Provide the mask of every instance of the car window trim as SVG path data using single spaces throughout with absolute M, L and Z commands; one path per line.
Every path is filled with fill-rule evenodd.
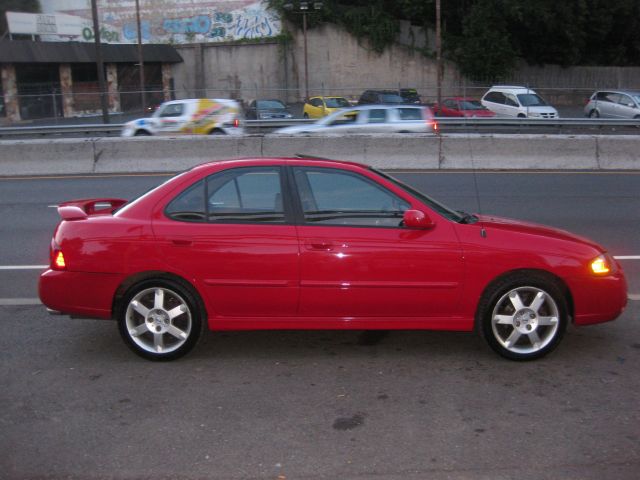
M 289 183 L 286 177 L 286 166 L 277 164 L 272 165 L 248 166 L 235 167 L 228 169 L 223 169 L 200 178 L 196 181 L 190 184 L 181 190 L 170 199 L 163 208 L 162 211 L 165 218 L 172 221 L 184 223 L 212 225 L 257 225 L 280 226 L 291 226 L 295 225 L 295 218 L 294 207 L 291 196 L 289 192 Z M 208 189 L 209 177 L 225 172 L 241 170 L 253 170 L 256 169 L 273 169 L 278 171 L 280 182 L 280 192 L 282 196 L 284 222 L 271 222 L 249 221 L 238 220 L 236 221 L 210 221 L 208 203 L 209 193 Z M 189 220 L 176 218 L 167 213 L 168 206 L 179 196 L 200 182 L 204 182 L 204 220 Z
M 288 178 L 294 203 L 293 208 L 295 216 L 295 225 L 299 226 L 322 227 L 349 228 L 364 228 L 387 229 L 407 229 L 401 223 L 402 217 L 398 217 L 399 222 L 397 226 L 383 226 L 367 225 L 349 224 L 345 225 L 341 224 L 329 224 L 309 222 L 306 221 L 300 195 L 295 177 L 295 170 L 299 168 L 302 169 L 311 169 L 333 171 L 341 173 L 346 172 L 364 180 L 392 196 L 405 203 L 409 204 L 409 209 L 413 208 L 413 196 L 410 201 L 404 198 L 388 188 L 365 175 L 359 172 L 343 169 L 323 166 L 303 165 L 292 165 L 285 168 L 288 170 Z

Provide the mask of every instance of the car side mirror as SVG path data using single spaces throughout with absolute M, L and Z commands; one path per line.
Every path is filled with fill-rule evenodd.
M 433 228 L 435 225 L 428 215 L 422 211 L 418 210 L 406 210 L 403 215 L 403 223 L 405 227 L 419 229 L 426 229 Z

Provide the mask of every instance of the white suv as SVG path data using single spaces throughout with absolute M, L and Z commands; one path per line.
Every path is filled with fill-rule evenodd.
M 483 97 L 481 101 L 482 105 L 500 116 L 506 116 L 522 118 L 543 118 L 547 119 L 560 118 L 556 109 L 549 105 L 533 90 L 529 88 L 520 86 L 493 86 Z

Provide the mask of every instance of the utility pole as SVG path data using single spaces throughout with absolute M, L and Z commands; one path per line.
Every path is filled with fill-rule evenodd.
M 106 94 L 104 70 L 104 66 L 102 58 L 99 24 L 96 0 L 91 0 L 94 33 L 96 56 L 97 70 L 99 86 L 103 123 L 107 124 L 110 123 L 108 109 L 108 104 Z
M 138 50 L 139 70 L 140 86 L 142 107 L 143 115 L 146 109 L 146 98 L 145 85 L 144 64 L 143 55 L 142 40 L 142 36 L 140 14 L 139 0 L 135 0 L 136 12 L 137 29 L 138 43 Z
M 438 108 L 441 108 L 442 102 L 442 53 L 441 30 L 441 0 L 436 0 L 436 48 L 437 70 L 437 102 Z

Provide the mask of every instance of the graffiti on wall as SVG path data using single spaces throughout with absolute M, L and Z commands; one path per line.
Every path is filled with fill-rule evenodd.
M 140 0 L 141 36 L 146 43 L 169 43 L 216 42 L 272 37 L 281 34 L 281 21 L 277 13 L 268 8 L 266 0 Z M 100 30 L 102 41 L 109 43 L 137 43 L 138 31 L 135 10 L 135 0 L 98 0 L 98 8 L 101 25 Z M 72 40 L 83 41 L 93 41 L 94 35 L 91 13 L 90 0 L 41 0 L 43 12 L 78 17 L 83 25 Z M 75 35 L 43 35 L 41 39 L 53 41 L 67 40 Z

